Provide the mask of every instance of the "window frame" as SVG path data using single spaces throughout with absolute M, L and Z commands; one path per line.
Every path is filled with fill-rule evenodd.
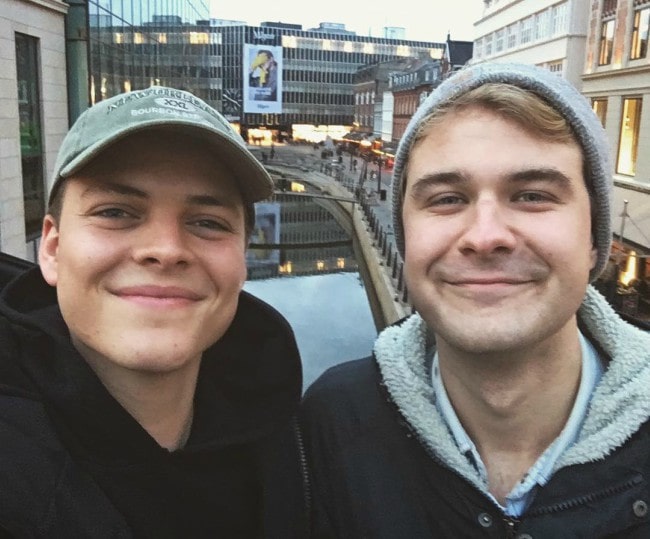
M 638 158 L 638 154 L 640 133 L 640 126 L 643 104 L 643 96 L 622 96 L 622 101 L 620 123 L 616 163 L 616 173 L 619 174 L 632 177 L 636 176 L 636 167 Z M 625 144 L 625 130 L 629 129 L 626 125 L 626 114 L 628 111 L 628 103 L 637 102 L 638 104 L 635 110 L 635 117 L 631 119 L 632 126 L 631 127 L 632 132 L 630 144 Z M 625 157 L 624 152 L 630 153 L 629 160 L 631 164 L 629 168 L 625 170 L 621 170 L 622 167 L 621 162 Z
M 633 15 L 632 26 L 632 32 L 630 46 L 630 59 L 633 60 L 643 59 L 647 57 L 648 47 L 648 43 L 650 36 L 650 5 L 646 5 L 635 10 Z M 645 15 L 644 28 L 642 29 L 640 27 L 641 22 L 644 15 Z M 642 38 L 641 29 L 645 34 L 645 39 Z

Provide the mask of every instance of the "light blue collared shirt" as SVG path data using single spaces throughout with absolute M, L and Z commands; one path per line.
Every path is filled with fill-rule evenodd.
M 582 358 L 581 381 L 571 413 L 561 433 L 541 455 L 520 482 L 516 484 L 506 498 L 505 506 L 501 505 L 490 493 L 489 495 L 496 504 L 501 507 L 506 515 L 513 517 L 521 516 L 532 500 L 536 485 L 544 486 L 551 477 L 554 465 L 565 450 L 575 442 L 587 413 L 592 394 L 603 373 L 602 361 L 593 345 L 580 333 L 580 339 Z M 439 362 L 437 351 L 433 357 L 432 372 L 432 381 L 437 407 L 452 434 L 459 449 L 473 464 L 486 484 L 488 483 L 487 470 L 474 444 L 462 426 L 448 397 L 439 370 Z

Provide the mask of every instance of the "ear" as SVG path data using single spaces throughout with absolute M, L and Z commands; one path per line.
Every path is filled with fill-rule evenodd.
M 56 286 L 58 281 L 58 258 L 59 236 L 58 226 L 55 220 L 51 215 L 48 214 L 44 217 L 42 229 L 42 236 L 39 248 L 39 264 L 44 278 L 49 285 Z

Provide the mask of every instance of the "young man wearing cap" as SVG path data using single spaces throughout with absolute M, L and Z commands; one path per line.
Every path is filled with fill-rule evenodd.
M 2 291 L 0 310 L 0 537 L 304 537 L 302 479 L 292 421 L 302 389 L 300 360 L 291 328 L 277 311 L 241 290 L 246 277 L 245 250 L 254 221 L 254 202 L 272 195 L 272 180 L 221 115 L 189 93 L 158 86 L 104 100 L 83 113 L 67 135 L 59 151 L 39 253 L 40 266 L 20 276 Z
M 311 387 L 304 403 L 303 427 L 313 486 L 318 537 L 382 538 L 475 537 L 650 537 L 650 336 L 622 321 L 590 285 L 608 261 L 610 245 L 610 153 L 602 127 L 585 99 L 566 81 L 539 67 L 482 63 L 463 70 L 438 86 L 414 115 L 398 148 L 393 179 L 394 234 L 405 263 L 405 278 L 416 313 L 380 333 L 372 357 L 333 368 Z

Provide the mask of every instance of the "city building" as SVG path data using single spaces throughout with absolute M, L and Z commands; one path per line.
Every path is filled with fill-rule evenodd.
M 393 141 L 397 142 L 405 132 L 408 122 L 419 106 L 431 92 L 442 80 L 442 63 L 440 59 L 417 58 L 413 60 L 408 68 L 401 72 L 391 74 L 389 82 L 389 88 L 393 95 L 392 134 Z
M 615 225 L 615 244 L 614 257 L 621 267 L 632 258 L 629 270 L 640 284 L 641 292 L 639 307 L 650 315 L 650 208 L 650 55 L 648 51 L 650 28 L 650 0 L 592 0 L 591 4 L 585 68 L 583 76 L 582 91 L 591 101 L 607 132 L 613 147 L 613 158 L 615 167 L 612 215 Z M 628 279 L 626 267 L 620 279 Z
M 442 59 L 442 64 L 441 66 L 443 79 L 449 76 L 454 72 L 460 69 L 469 62 L 470 62 L 473 56 L 473 42 L 467 41 L 452 40 L 449 34 L 448 34 Z
M 400 73 L 410 69 L 414 61 L 414 58 L 401 58 L 399 59 L 376 63 L 361 67 L 356 72 L 353 77 L 354 111 L 354 121 L 353 125 L 354 131 L 366 133 L 382 138 L 383 96 L 388 91 L 390 75 L 396 73 Z
M 68 83 L 71 95 L 70 110 L 72 122 L 90 104 L 125 91 L 157 85 L 170 86 L 188 90 L 206 100 L 217 97 L 218 92 L 211 87 L 218 78 L 218 45 L 210 40 L 215 36 L 209 30 L 209 6 L 207 0 L 125 0 L 120 2 L 88 1 L 71 3 L 67 33 L 68 45 Z
M 484 0 L 484 11 L 482 16 L 475 24 L 475 39 L 472 63 L 487 61 L 518 62 L 543 66 L 563 76 L 580 89 L 584 62 L 585 48 L 590 7 L 590 0 L 499 0 Z
M 0 72 L 0 194 L 0 250 L 22 259 L 35 260 L 46 202 L 47 182 L 53 168 L 59 146 L 68 128 L 66 77 L 65 34 L 64 29 L 67 4 L 58 0 L 3 0 L 0 16 L 0 55 L 2 68 Z
M 355 105 L 353 87 L 355 74 L 360 67 L 380 62 L 422 55 L 430 58 L 441 59 L 444 43 L 426 42 L 356 35 L 337 23 L 321 23 L 317 29 L 302 30 L 299 25 L 267 22 L 258 27 L 250 26 L 214 27 L 210 30 L 219 36 L 212 39 L 221 46 L 222 110 L 232 123 L 239 126 L 246 139 L 283 140 L 297 130 L 305 136 L 311 131 L 321 137 L 339 138 L 352 128 L 355 119 Z

